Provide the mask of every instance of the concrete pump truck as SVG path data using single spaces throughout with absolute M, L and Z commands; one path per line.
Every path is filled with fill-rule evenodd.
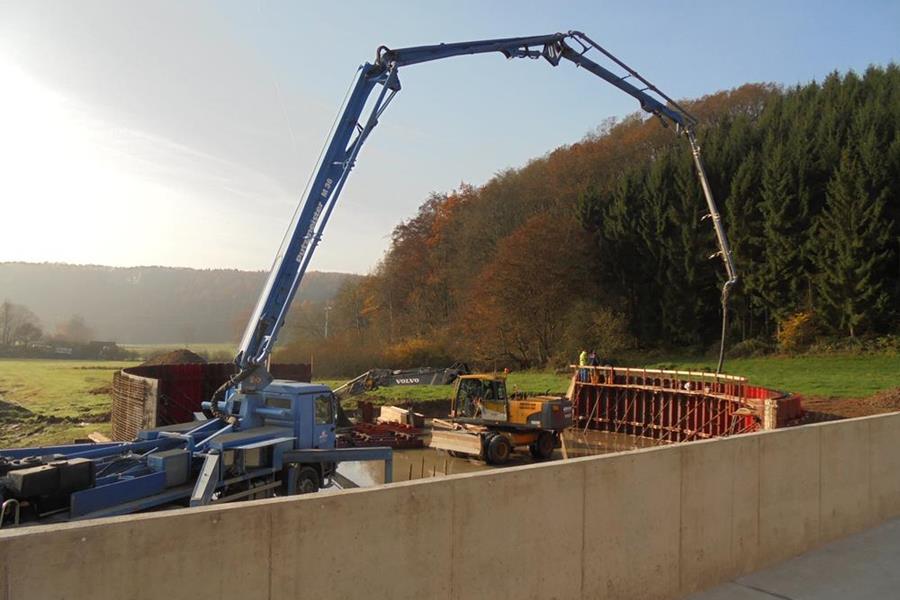
M 238 372 L 205 403 L 206 419 L 177 425 L 144 430 L 133 442 L 82 444 L 0 450 L 0 525 L 29 521 L 77 519 L 130 513 L 163 506 L 195 506 L 227 501 L 315 491 L 328 483 L 337 462 L 344 460 L 386 459 L 389 482 L 390 450 L 334 448 L 336 400 L 328 387 L 273 379 L 266 367 L 290 306 L 360 150 L 400 88 L 399 69 L 412 65 L 457 56 L 498 52 L 508 59 L 542 59 L 554 67 L 566 60 L 636 98 L 643 110 L 671 123 L 689 142 L 728 277 L 722 289 L 723 304 L 737 279 L 724 230 L 703 169 L 695 133 L 696 120 L 669 97 L 581 32 L 572 32 L 393 49 L 378 47 L 374 62 L 363 64 L 358 70 L 318 164 L 284 238 L 235 357 Z M 587 56 L 591 51 L 625 71 L 617 75 Z

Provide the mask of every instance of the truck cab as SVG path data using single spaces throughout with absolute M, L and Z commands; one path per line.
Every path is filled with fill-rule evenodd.
M 265 408 L 283 411 L 280 415 L 263 416 L 264 424 L 291 426 L 295 439 L 294 449 L 335 448 L 335 439 L 337 404 L 336 397 L 327 386 L 283 380 L 274 380 L 260 393 L 263 397 L 263 404 Z
M 330 462 L 304 464 L 282 463 L 281 453 L 292 450 L 335 449 L 337 399 L 329 387 L 323 385 L 283 380 L 275 380 L 260 391 L 245 393 L 237 391 L 231 395 L 225 403 L 225 414 L 239 416 L 240 430 L 220 436 L 223 451 L 229 443 L 235 443 L 242 450 L 243 443 L 264 435 L 270 442 L 261 447 L 258 442 L 252 450 L 265 450 L 269 458 L 265 463 L 283 469 L 282 476 L 285 489 L 288 493 L 300 493 L 318 490 L 334 472 L 335 464 Z

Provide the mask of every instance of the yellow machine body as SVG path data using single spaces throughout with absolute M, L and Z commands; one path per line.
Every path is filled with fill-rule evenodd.
M 505 374 L 473 374 L 460 376 L 456 384 L 451 402 L 450 419 L 446 421 L 435 420 L 430 446 L 453 453 L 474 456 L 493 464 L 505 463 L 513 448 L 528 446 L 534 458 L 546 459 L 551 456 L 554 448 L 560 446 L 559 433 L 572 424 L 572 403 L 565 397 L 508 395 Z

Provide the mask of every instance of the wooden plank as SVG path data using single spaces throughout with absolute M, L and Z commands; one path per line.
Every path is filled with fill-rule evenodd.
M 481 439 L 479 435 L 475 434 L 456 431 L 446 431 L 434 430 L 429 445 L 432 448 L 451 451 L 461 452 L 472 455 L 480 455 L 481 451 Z
M 416 413 L 404 408 L 393 406 L 382 406 L 376 422 L 383 423 L 387 423 L 391 422 L 405 424 L 420 428 L 424 426 L 424 416 L 420 413 Z

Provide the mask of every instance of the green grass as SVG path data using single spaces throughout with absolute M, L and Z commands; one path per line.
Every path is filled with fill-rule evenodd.
M 110 388 L 114 371 L 135 364 L 128 362 L 0 359 L 0 447 L 70 442 L 93 431 L 109 432 L 108 414 L 111 406 Z M 880 391 L 900 387 L 900 356 L 887 354 L 839 355 L 734 359 L 726 362 L 726 372 L 748 377 L 752 383 L 811 396 L 822 396 L 840 398 L 865 397 Z M 450 398 L 453 386 L 399 386 L 383 388 L 349 400 L 364 398 L 379 404 L 412 401 L 444 401 Z M 570 375 L 536 371 L 512 372 L 508 379 L 509 390 L 564 393 L 570 380 Z M 715 368 L 712 360 L 683 358 L 644 364 L 638 359 L 629 360 L 629 366 L 702 370 Z M 324 380 L 333 389 L 345 380 Z
M 863 355 L 837 355 L 747 358 L 726 360 L 725 373 L 744 376 L 753 384 L 810 396 L 842 398 L 866 397 L 881 391 L 900 387 L 900 354 L 867 354 Z M 357 397 L 380 403 L 448 400 L 452 392 L 452 386 L 399 386 L 382 388 Z M 568 387 L 571 375 L 537 371 L 512 372 L 508 379 L 508 388 L 528 392 L 543 392 L 564 393 Z M 621 366 L 690 370 L 715 370 L 715 361 L 710 359 L 682 358 L 652 362 L 633 358 Z M 322 382 L 335 389 L 345 380 L 327 380 Z
M 32 445 L 70 442 L 93 431 L 108 433 L 110 428 L 108 416 L 111 408 L 111 388 L 113 375 L 116 370 L 135 364 L 131 362 L 103 361 L 80 361 L 33 359 L 0 359 L 0 447 L 25 444 Z M 84 426 L 81 421 L 89 421 Z
M 364 399 L 379 404 L 413 401 L 424 402 L 449 400 L 452 394 L 453 385 L 414 385 L 412 386 L 399 386 L 383 387 L 367 393 L 352 397 L 351 400 Z M 563 393 L 567 390 L 571 376 L 566 374 L 559 375 L 549 372 L 535 371 L 511 372 L 506 382 L 509 391 L 540 392 Z M 317 383 L 322 383 L 334 389 L 343 384 L 347 380 L 317 380 Z
M 748 358 L 727 360 L 725 364 L 726 373 L 748 377 L 752 384 L 798 393 L 802 395 L 842 398 L 865 397 L 880 391 L 900 387 L 900 355 L 882 354 L 838 355 Z M 646 367 L 706 370 L 715 370 L 715 360 L 687 360 L 647 364 Z

